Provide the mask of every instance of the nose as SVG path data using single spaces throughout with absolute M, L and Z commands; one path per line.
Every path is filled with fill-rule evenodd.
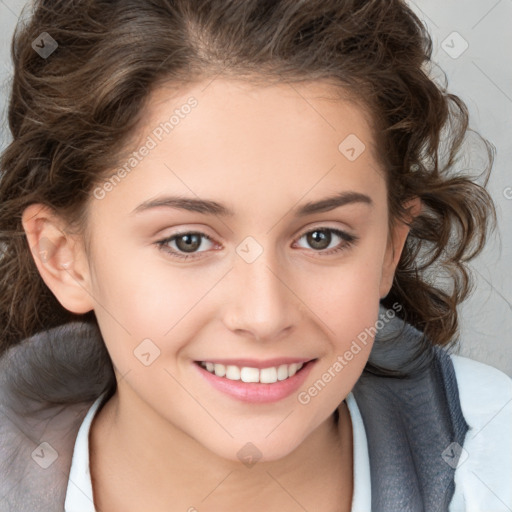
M 241 258 L 237 258 L 234 267 L 227 277 L 229 299 L 225 302 L 224 319 L 225 326 L 238 335 L 243 334 L 259 341 L 274 340 L 280 337 L 289 335 L 297 327 L 302 316 L 302 303 L 299 296 L 294 291 L 294 282 L 289 273 L 276 263 L 276 259 L 271 256 L 269 251 L 264 251 L 253 263 L 248 263 Z

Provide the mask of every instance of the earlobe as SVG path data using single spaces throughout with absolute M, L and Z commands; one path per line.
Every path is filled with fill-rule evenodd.
M 391 289 L 395 273 L 397 267 L 410 230 L 410 227 L 405 222 L 397 222 L 393 231 L 388 238 L 388 245 L 386 251 L 382 272 L 380 287 L 380 298 L 382 299 L 386 297 Z M 421 211 L 421 198 L 415 197 L 403 205 L 409 210 L 409 224 Z
M 22 223 L 30 250 L 37 268 L 43 280 L 64 308 L 76 314 L 83 314 L 93 310 L 93 303 L 89 288 L 89 278 L 83 250 L 76 236 L 66 232 L 66 223 L 47 206 L 39 204 L 32 204 L 25 209 L 22 216 Z

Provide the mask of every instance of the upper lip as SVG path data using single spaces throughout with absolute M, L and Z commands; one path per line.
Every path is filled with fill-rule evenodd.
M 239 367 L 249 367 L 261 369 L 271 367 L 277 367 L 284 364 L 305 363 L 312 360 L 311 358 L 302 358 L 284 357 L 282 358 L 276 358 L 264 360 L 248 359 L 205 359 L 197 362 L 210 362 L 216 364 L 222 364 L 226 366 L 232 365 Z

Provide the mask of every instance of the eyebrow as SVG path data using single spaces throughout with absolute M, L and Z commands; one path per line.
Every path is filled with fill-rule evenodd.
M 235 215 L 234 211 L 224 205 L 212 200 L 191 198 L 176 196 L 166 196 L 143 202 L 132 211 L 132 214 L 140 213 L 152 209 L 164 207 L 179 209 L 210 215 L 217 215 L 225 217 L 232 217 Z M 355 191 L 345 191 L 335 195 L 313 202 L 306 203 L 300 207 L 292 210 L 297 217 L 302 217 L 318 213 L 326 212 L 348 204 L 361 203 L 373 207 L 374 203 L 369 196 Z

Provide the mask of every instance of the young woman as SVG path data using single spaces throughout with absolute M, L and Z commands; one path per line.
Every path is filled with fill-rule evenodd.
M 432 41 L 420 21 L 403 1 L 275 0 L 114 0 L 38 0 L 29 20 L 19 26 L 13 41 L 14 77 L 8 115 L 13 140 L 2 156 L 0 184 L 1 288 L 0 510 L 133 511 L 233 511 L 506 510 L 512 508 L 510 438 L 512 383 L 506 375 L 488 366 L 448 353 L 458 334 L 457 305 L 469 295 L 470 283 L 466 263 L 481 251 L 496 213 L 484 185 L 462 173 L 456 162 L 469 124 L 465 104 L 427 76 Z

